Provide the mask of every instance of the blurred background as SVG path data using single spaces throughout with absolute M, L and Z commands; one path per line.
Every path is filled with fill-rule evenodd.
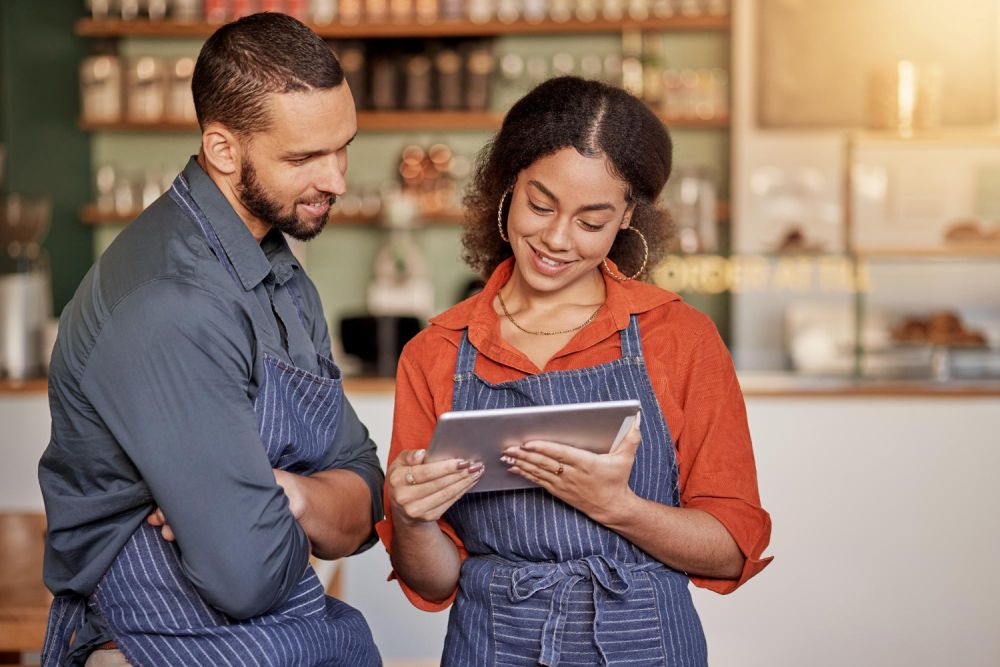
M 391 427 L 394 368 L 400 348 L 430 317 L 477 290 L 480 282 L 461 261 L 461 197 L 477 153 L 496 131 L 508 106 L 540 80 L 570 73 L 622 85 L 647 102 L 673 133 L 676 166 L 663 198 L 677 225 L 676 245 L 652 278 L 711 315 L 729 346 L 746 396 L 763 502 L 774 520 L 771 567 L 726 599 L 696 590 L 713 665 L 1000 665 L 1000 586 L 990 574 L 1000 556 L 996 526 L 1000 497 L 994 473 L 1000 464 L 1000 8 L 998 0 L 197 0 L 3 0 L 0 4 L 0 520 L 0 664 L 36 661 L 49 599 L 39 580 L 44 522 L 35 469 L 49 433 L 45 372 L 58 316 L 90 265 L 139 211 L 161 194 L 199 145 L 189 83 L 200 44 L 219 24 L 255 10 L 285 11 L 313 25 L 341 59 L 358 106 L 359 134 L 351 149 L 349 187 L 320 238 L 293 247 L 319 288 L 349 396 L 386 457 Z M 379 545 L 361 557 L 323 567 L 330 589 L 365 612 L 388 665 L 436 665 L 447 616 L 414 611 L 392 582 L 384 550 Z

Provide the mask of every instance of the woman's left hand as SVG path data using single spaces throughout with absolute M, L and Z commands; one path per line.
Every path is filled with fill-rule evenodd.
M 607 454 L 597 454 L 571 446 L 545 441 L 532 441 L 505 450 L 502 461 L 510 465 L 509 471 L 537 484 L 568 504 L 578 509 L 599 523 L 607 524 L 607 518 L 622 510 L 635 495 L 628 484 L 636 453 L 641 441 L 639 417 L 615 450 Z

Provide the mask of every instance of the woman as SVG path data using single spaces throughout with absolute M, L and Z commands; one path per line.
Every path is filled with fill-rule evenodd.
M 638 281 L 664 252 L 666 217 L 655 205 L 670 173 L 672 146 L 665 128 L 646 106 L 620 89 L 566 76 L 543 83 L 512 107 L 494 141 L 484 151 L 467 201 L 469 223 L 464 239 L 468 263 L 491 277 L 483 291 L 440 315 L 404 349 L 398 370 L 394 429 L 386 487 L 387 519 L 378 527 L 405 593 L 418 608 L 437 611 L 453 603 L 442 664 L 637 664 L 702 665 L 708 662 L 704 636 L 688 590 L 688 581 L 727 594 L 768 564 L 760 556 L 770 537 L 770 520 L 760 505 L 743 400 L 729 355 L 710 320 L 668 292 Z M 439 415 L 446 411 L 637 398 L 642 405 L 641 423 L 612 454 L 597 455 L 549 442 L 529 442 L 484 465 L 503 465 L 541 488 L 471 494 L 483 466 L 459 460 L 424 463 L 424 453 Z

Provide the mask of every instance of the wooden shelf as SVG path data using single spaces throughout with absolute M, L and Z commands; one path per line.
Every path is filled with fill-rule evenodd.
M 385 131 L 412 130 L 488 130 L 499 129 L 504 115 L 498 113 L 475 111 L 363 111 L 358 113 L 358 122 L 359 130 Z
M 102 212 L 93 204 L 87 204 L 80 210 L 79 217 L 82 222 L 89 225 L 125 225 L 130 223 L 143 211 L 140 209 L 125 213 L 111 212 Z M 378 226 L 381 222 L 381 216 L 346 215 L 334 213 L 329 220 L 329 224 L 335 226 Z M 426 215 L 421 218 L 422 224 L 426 226 L 453 225 L 461 224 L 464 220 L 462 212 L 441 212 Z
M 868 259 L 897 259 L 920 258 L 962 259 L 973 258 L 1000 258 L 1000 243 L 955 243 L 937 248 L 921 247 L 879 247 L 857 248 L 853 251 L 859 258 Z
M 48 383 L 47 378 L 43 377 L 41 378 L 32 378 L 24 380 L 16 380 L 8 378 L 0 378 L 0 395 L 12 394 L 47 393 Z
M 654 31 L 728 31 L 730 27 L 730 16 L 706 16 L 691 17 L 649 18 L 639 21 L 630 19 L 582 21 L 575 19 L 563 22 L 548 20 L 537 22 L 520 21 L 510 22 L 492 21 L 480 23 L 464 20 L 439 20 L 432 23 L 398 22 L 315 25 L 309 26 L 322 37 L 333 39 L 445 37 L 464 37 L 529 34 L 574 33 L 603 33 L 634 29 Z M 97 20 L 82 18 L 76 23 L 75 30 L 78 35 L 88 37 L 204 38 L 210 35 L 221 25 L 202 22 L 189 22 L 134 20 Z
M 360 130 L 377 131 L 437 131 L 478 130 L 493 131 L 499 129 L 503 118 L 503 113 L 470 111 L 363 111 L 358 113 L 358 125 Z M 95 122 L 80 120 L 78 126 L 85 131 L 136 132 L 154 132 L 161 133 L 198 131 L 197 123 L 119 121 L 113 122 Z M 729 117 L 705 118 L 669 118 L 659 113 L 665 124 L 672 130 L 687 129 L 722 129 L 729 126 Z
M 81 209 L 79 215 L 80 221 L 89 225 L 122 225 L 130 223 L 138 215 L 140 211 L 136 211 L 127 213 L 121 213 L 112 211 L 108 212 L 102 212 L 95 204 L 86 204 Z
M 125 225 L 133 221 L 142 211 L 140 209 L 126 213 L 102 212 L 93 204 L 87 204 L 81 208 L 79 215 L 81 222 L 90 225 Z M 334 213 L 329 220 L 331 225 L 355 226 L 378 225 L 381 221 L 381 216 L 368 216 L 354 215 L 350 216 Z M 437 225 L 462 224 L 465 220 L 463 211 L 450 211 L 424 215 L 421 220 L 424 225 Z M 722 201 L 717 204 L 718 220 L 723 221 L 728 220 L 729 210 L 729 202 Z

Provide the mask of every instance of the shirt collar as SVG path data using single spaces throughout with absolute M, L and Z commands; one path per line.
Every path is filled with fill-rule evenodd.
M 259 244 L 215 183 L 197 162 L 193 155 L 182 173 L 190 186 L 191 195 L 215 232 L 244 289 L 251 290 L 273 272 L 276 283 L 280 285 L 287 281 L 299 267 L 283 235 L 272 229 Z
M 481 292 L 431 320 L 433 324 L 454 330 L 468 329 L 470 342 L 482 353 L 498 361 L 528 373 L 535 373 L 539 370 L 522 354 L 504 342 L 500 334 L 500 320 L 492 305 L 495 295 L 510 278 L 514 269 L 514 258 L 510 257 L 497 266 Z M 610 336 L 627 328 L 632 314 L 642 313 L 668 302 L 682 300 L 678 295 L 643 282 L 614 280 L 602 270 L 606 291 L 606 302 L 594 322 L 582 329 L 553 359 L 588 348 Z M 617 266 L 609 260 L 609 265 L 617 273 Z

